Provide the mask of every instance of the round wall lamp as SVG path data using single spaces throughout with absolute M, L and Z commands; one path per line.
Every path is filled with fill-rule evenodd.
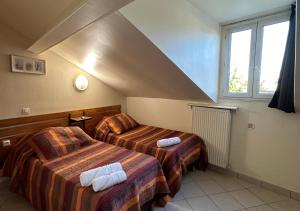
M 87 77 L 83 75 L 78 75 L 75 80 L 74 83 L 75 86 L 78 91 L 83 91 L 87 89 L 88 87 L 89 82 L 88 81 Z

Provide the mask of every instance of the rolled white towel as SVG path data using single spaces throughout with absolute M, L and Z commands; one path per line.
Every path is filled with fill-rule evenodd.
M 178 137 L 173 137 L 171 138 L 158 140 L 157 142 L 157 146 L 160 147 L 165 147 L 175 145 L 180 143 L 181 141 L 182 140 Z
M 116 163 L 109 164 L 104 166 L 92 169 L 81 173 L 80 176 L 80 180 L 81 186 L 86 187 L 91 185 L 94 179 L 102 176 L 109 175 L 115 172 L 122 171 L 123 171 L 122 164 L 121 166 L 120 162 L 116 162 Z
M 102 176 L 97 178 L 93 180 L 92 185 L 93 189 L 95 192 L 102 191 L 108 188 L 121 183 L 127 180 L 127 176 L 125 172 L 123 171 L 117 171 L 119 172 L 115 172 L 109 175 Z

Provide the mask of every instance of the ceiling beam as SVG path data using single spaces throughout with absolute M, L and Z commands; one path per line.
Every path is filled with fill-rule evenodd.
M 28 49 L 30 52 L 38 54 L 43 52 L 66 39 L 72 35 L 86 27 L 92 23 L 113 12 L 121 8 L 134 0 L 89 0 L 69 16 L 62 21 L 47 32 L 30 46 Z

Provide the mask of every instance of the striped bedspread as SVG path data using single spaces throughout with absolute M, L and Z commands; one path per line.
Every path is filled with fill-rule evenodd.
M 12 183 L 19 183 L 23 193 L 33 206 L 39 210 L 44 211 L 91 211 L 97 210 L 102 211 L 140 210 L 142 205 L 154 199 L 162 203 L 169 192 L 168 186 L 159 162 L 153 157 L 131 151 L 101 142 L 99 142 L 53 160 L 42 163 L 39 159 L 28 155 L 27 161 L 17 162 L 17 165 L 22 164 L 20 168 L 13 172 L 20 172 L 12 177 Z M 128 177 L 126 181 L 101 192 L 94 192 L 91 187 L 84 188 L 80 186 L 79 178 L 80 172 L 118 161 L 121 163 Z
M 120 135 L 116 135 L 113 133 L 109 133 L 103 141 L 122 147 L 139 152 L 145 153 L 156 157 L 160 161 L 171 192 L 170 196 L 174 196 L 180 188 L 182 174 L 186 172 L 188 165 L 196 162 L 201 163 L 204 168 L 207 164 L 207 154 L 206 147 L 201 138 L 194 134 L 187 133 L 149 126 L 142 125 Z M 156 145 L 157 141 L 165 138 L 176 137 L 176 136 L 181 138 L 182 142 L 180 144 L 163 148 L 158 148 Z

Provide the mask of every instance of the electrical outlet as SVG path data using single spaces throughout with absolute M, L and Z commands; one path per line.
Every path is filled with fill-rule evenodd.
M 2 145 L 3 147 L 7 147 L 11 145 L 11 143 L 9 139 L 5 140 L 2 141 Z
M 31 114 L 31 108 L 27 107 L 23 107 L 25 108 L 22 108 L 22 113 L 23 115 L 27 115 Z
M 253 123 L 248 123 L 248 128 L 251 129 L 255 129 L 255 124 Z

